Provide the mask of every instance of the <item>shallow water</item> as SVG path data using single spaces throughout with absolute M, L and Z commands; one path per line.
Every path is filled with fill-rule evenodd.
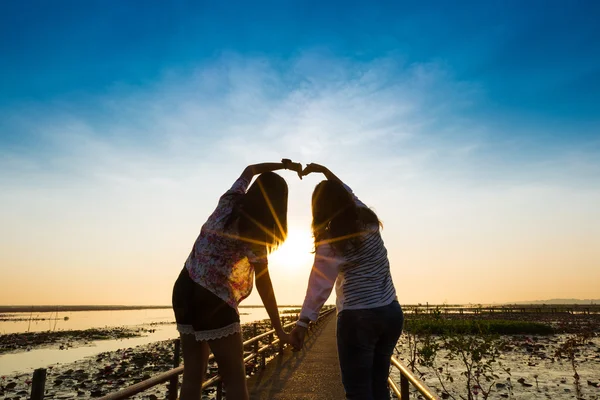
M 8 318 L 11 320 L 0 321 L 0 334 L 27 332 L 37 332 L 63 330 L 80 330 L 94 328 L 120 326 L 127 326 L 147 324 L 154 322 L 173 322 L 174 318 L 172 309 L 166 309 L 125 310 L 117 311 L 113 310 L 95 311 L 57 312 L 23 313 L 7 313 L 3 314 L 3 318 Z M 248 312 L 245 310 L 259 310 L 257 309 L 242 309 L 242 313 Z
M 69 315 L 69 321 L 58 320 L 56 330 L 70 330 L 120 326 L 127 326 L 142 327 L 154 330 L 146 333 L 141 337 L 95 341 L 81 346 L 60 350 L 57 345 L 25 351 L 0 355 L 0 375 L 7 375 L 19 372 L 29 373 L 36 368 L 46 367 L 60 363 L 69 363 L 104 352 L 127 348 L 163 340 L 173 339 L 179 336 L 174 323 L 173 313 L 171 309 L 152 309 L 148 310 L 102 311 L 92 311 L 59 313 L 59 317 Z M 31 332 L 54 330 L 48 328 L 49 321 L 32 321 L 30 326 L 28 321 L 1 321 L 0 326 L 0 333 L 26 332 L 29 327 Z M 269 318 L 266 309 L 262 308 L 240 308 L 240 318 L 242 324 Z M 281 312 L 288 308 L 279 308 Z M 159 325 L 150 325 L 154 323 L 163 323 Z M 14 313 L 11 317 L 18 315 Z

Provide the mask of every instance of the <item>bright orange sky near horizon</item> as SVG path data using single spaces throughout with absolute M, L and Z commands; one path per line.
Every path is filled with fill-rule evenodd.
M 377 211 L 384 224 L 383 236 L 389 252 L 393 277 L 401 303 L 486 303 L 558 298 L 598 298 L 599 271 L 597 267 L 600 256 L 594 233 L 599 229 L 590 221 L 594 208 L 591 199 L 549 189 L 479 192 L 466 195 L 445 186 L 398 188 L 391 187 L 383 177 L 372 179 L 365 173 L 350 173 L 339 167 L 336 172 L 352 186 L 358 196 Z M 205 174 L 198 172 L 192 179 L 198 184 L 193 196 L 181 196 L 180 192 L 163 190 L 152 183 L 131 183 L 112 193 L 93 187 L 49 191 L 43 201 L 34 196 L 24 196 L 12 205 L 15 212 L 2 215 L 12 229 L 2 231 L 3 250 L 1 256 L 0 305 L 82 304 L 118 304 L 131 305 L 170 304 L 171 288 L 203 222 L 230 183 L 219 177 L 207 185 L 202 181 Z M 270 257 L 270 272 L 279 304 L 300 304 L 303 298 L 313 257 L 310 230 L 310 192 L 320 178 L 311 175 L 301 182 L 290 172 L 282 172 L 290 185 L 289 218 L 289 241 Z M 255 290 L 242 304 L 262 304 Z M 221 174 L 233 181 L 237 175 L 231 167 Z M 560 207 L 578 200 L 578 207 Z

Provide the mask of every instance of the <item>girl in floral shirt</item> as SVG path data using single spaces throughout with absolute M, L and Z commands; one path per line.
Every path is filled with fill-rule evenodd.
M 173 291 L 173 306 L 183 349 L 184 369 L 180 400 L 199 399 L 207 367 L 209 348 L 214 354 L 227 391 L 227 399 L 248 399 L 244 361 L 238 304 L 250 294 L 256 276 L 256 286 L 278 336 L 282 342 L 289 343 L 289 336 L 282 328 L 276 301 L 268 271 L 267 254 L 275 249 L 285 240 L 287 233 L 287 207 L 288 189 L 285 180 L 272 171 L 282 169 L 291 169 L 301 173 L 301 165 L 285 159 L 280 163 L 265 163 L 248 166 L 228 191 L 222 195 L 215 210 L 204 224 L 181 273 L 175 283 Z M 260 174 L 252 186 L 248 187 L 253 177 Z

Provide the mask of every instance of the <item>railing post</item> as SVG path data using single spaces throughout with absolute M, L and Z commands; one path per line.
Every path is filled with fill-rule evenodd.
M 254 343 L 254 353 L 257 354 L 258 354 L 259 344 L 259 340 L 256 340 Z M 257 324 L 255 323 L 253 323 L 253 337 L 254 337 L 258 336 L 257 331 Z
M 409 382 L 407 378 L 404 374 L 400 374 L 401 379 L 400 380 L 400 384 L 401 400 L 408 400 L 409 398 Z
M 216 385 L 216 399 L 218 400 L 222 400 L 223 388 L 223 384 L 221 380 L 219 380 Z
M 265 368 L 265 356 L 264 351 L 260 356 L 260 368 L 263 369 Z M 254 352 L 257 356 L 258 357 L 259 346 L 259 342 L 261 341 L 257 340 L 254 343 Z M 255 322 L 253 325 L 253 337 L 254 337 L 258 336 L 257 325 Z
M 170 379 L 168 390 L 168 400 L 176 400 L 178 396 L 178 389 L 179 377 L 176 375 Z M 180 339 L 174 339 L 174 349 L 173 368 L 179 367 L 180 363 L 180 343 L 181 345 Z
M 280 339 L 279 341 L 279 353 L 280 355 L 283 354 L 283 350 L 284 346 L 283 342 Z M 282 328 L 285 324 L 285 318 L 283 315 L 281 318 L 281 322 Z
M 41 400 L 44 398 L 46 375 L 46 369 L 42 368 L 34 370 L 32 379 L 31 400 Z

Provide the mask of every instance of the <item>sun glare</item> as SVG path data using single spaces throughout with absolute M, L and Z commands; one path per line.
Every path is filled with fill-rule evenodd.
M 309 270 L 314 259 L 313 248 L 314 248 L 312 236 L 310 231 L 301 228 L 297 229 L 290 227 L 288 231 L 288 237 L 281 247 L 269 256 L 269 262 L 277 265 L 289 270 L 299 270 L 305 268 Z

